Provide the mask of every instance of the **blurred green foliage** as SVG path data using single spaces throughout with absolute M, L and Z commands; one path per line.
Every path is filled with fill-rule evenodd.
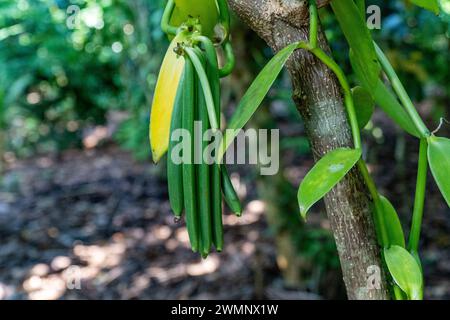
M 139 157 L 148 157 L 147 138 L 148 113 L 151 97 L 150 88 L 154 86 L 157 70 L 166 44 L 164 36 L 158 29 L 163 1 L 145 0 L 128 1 L 124 0 L 79 0 L 75 1 L 61 0 L 3 0 L 0 5 L 0 97 L 2 129 L 6 132 L 6 149 L 14 151 L 18 156 L 29 156 L 35 153 L 61 150 L 70 147 L 79 146 L 84 128 L 105 123 L 108 112 L 126 110 L 129 116 L 117 134 L 118 140 L 126 147 L 136 151 Z
M 147 140 L 149 108 L 159 66 L 168 42 L 158 26 L 165 0 L 2 0 L 0 4 L 0 120 L 5 148 L 22 157 L 45 152 L 53 152 L 71 147 L 80 147 L 84 132 L 88 128 L 106 123 L 108 117 L 116 112 L 123 112 L 125 118 L 114 137 L 122 146 L 134 152 L 138 159 L 149 159 L 150 153 Z M 433 118 L 444 117 L 449 98 L 449 71 L 450 0 L 441 0 L 443 11 L 439 20 L 431 13 L 412 6 L 404 1 L 393 1 L 369 0 L 367 5 L 376 4 L 382 8 L 382 29 L 372 32 L 383 47 L 389 48 L 388 53 L 413 98 L 419 101 L 430 98 L 433 103 Z M 321 16 L 336 57 L 350 71 L 346 55 L 346 46 L 331 14 L 325 10 Z M 279 81 L 275 92 L 276 100 L 282 100 L 289 106 L 290 114 L 296 116 L 285 81 Z M 270 50 L 259 51 L 259 59 L 262 64 L 270 54 Z
M 38 153 L 55 152 L 74 147 L 81 147 L 85 131 L 96 126 L 109 124 L 116 113 L 123 119 L 113 136 L 121 146 L 132 151 L 137 159 L 150 159 L 148 136 L 149 110 L 160 64 L 168 44 L 159 26 L 164 0 L 0 0 L 0 158 L 6 149 L 19 157 L 27 157 Z M 414 100 L 429 102 L 431 116 L 435 121 L 442 116 L 449 117 L 450 84 L 450 0 L 441 0 L 443 12 L 439 18 L 404 1 L 367 0 L 367 4 L 381 6 L 381 30 L 373 30 L 374 37 L 386 51 Z M 297 205 L 291 184 L 282 184 L 276 202 L 283 214 L 271 228 L 273 233 L 289 231 L 293 236 L 292 240 L 299 252 L 324 270 L 337 268 L 336 249 L 329 232 L 318 228 L 305 228 L 295 214 Z M 238 66 L 231 81 L 224 80 L 224 97 L 227 102 L 241 96 L 249 82 L 267 61 L 272 54 L 266 45 L 252 33 L 242 26 L 233 28 L 233 40 L 237 44 Z M 268 118 L 284 121 L 295 121 L 298 128 L 299 115 L 291 98 L 290 79 L 285 75 L 278 80 L 267 101 L 272 105 Z M 347 72 L 351 73 L 345 41 L 330 11 L 321 10 L 321 19 L 335 57 Z M 283 137 L 281 149 L 295 149 L 300 156 L 309 152 L 307 140 L 299 134 L 291 137 Z M 225 107 L 227 117 L 230 108 Z
M 420 102 L 426 100 L 432 104 L 431 117 L 436 121 L 441 117 L 449 117 L 448 105 L 450 94 L 450 12 L 450 0 L 440 0 L 441 6 L 441 12 L 438 18 L 434 13 L 415 6 L 405 0 L 392 1 L 374 0 L 366 0 L 367 6 L 375 5 L 381 8 L 381 28 L 372 30 L 373 35 L 375 39 L 387 53 L 388 56 L 413 100 Z M 347 54 L 348 48 L 331 12 L 326 10 L 321 12 L 321 16 L 326 32 L 327 37 L 332 47 L 334 57 L 344 66 L 347 73 L 352 73 Z M 371 16 L 370 12 L 367 17 Z

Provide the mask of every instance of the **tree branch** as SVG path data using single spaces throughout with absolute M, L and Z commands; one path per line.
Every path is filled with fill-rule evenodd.
M 346 178 L 325 197 L 326 208 L 338 250 L 345 283 L 349 299 L 389 299 L 386 280 L 380 255 L 380 249 L 377 244 L 374 225 L 371 216 L 371 204 L 366 187 L 358 170 L 354 168 Z M 293 98 L 303 118 L 312 147 L 314 157 L 317 161 L 326 153 L 336 148 L 353 146 L 348 120 L 343 105 L 341 92 L 337 80 L 332 72 L 312 55 L 305 51 L 299 49 L 287 63 L 293 85 Z M 297 0 L 228 0 L 230 5 L 240 18 L 271 46 L 274 51 L 278 51 L 287 45 L 296 41 L 307 41 L 309 32 L 308 2 Z M 380 289 L 371 289 L 368 279 L 370 275 L 368 270 L 380 270 Z M 322 32 L 319 32 L 319 46 L 329 54 L 330 49 Z M 319 1 L 320 5 L 326 5 L 329 1 Z

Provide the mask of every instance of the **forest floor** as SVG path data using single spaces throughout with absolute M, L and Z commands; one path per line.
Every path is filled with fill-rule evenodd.
M 44 156 L 17 162 L 5 171 L 0 189 L 0 299 L 244 299 L 259 298 L 292 299 L 315 299 L 319 297 L 311 293 L 284 289 L 277 265 L 275 246 L 271 234 L 266 231 L 264 204 L 259 200 L 248 201 L 243 217 L 239 219 L 231 215 L 225 216 L 225 251 L 219 254 L 214 253 L 204 261 L 190 251 L 185 226 L 174 222 L 167 199 L 166 183 L 158 168 L 147 163 L 136 163 L 130 154 L 115 147 L 105 147 L 97 150 L 64 152 L 60 157 Z M 434 186 L 432 185 L 424 223 L 423 257 L 426 282 L 426 297 L 432 299 L 450 299 L 450 213 Z M 387 168 L 377 181 L 383 188 L 390 189 L 404 221 L 409 221 L 403 199 L 406 190 L 401 188 L 394 175 L 388 173 L 399 168 Z M 405 175 L 404 179 L 408 181 L 406 197 L 414 190 L 414 175 Z

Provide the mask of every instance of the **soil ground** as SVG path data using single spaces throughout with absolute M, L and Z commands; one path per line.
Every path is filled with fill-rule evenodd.
M 162 168 L 134 161 L 131 155 L 114 147 L 105 147 L 97 150 L 85 151 L 77 150 L 64 152 L 60 157 L 43 156 L 14 163 L 4 174 L 0 192 L 0 299 L 248 299 L 252 298 L 315 299 L 320 297 L 305 292 L 284 289 L 276 261 L 276 252 L 271 234 L 267 232 L 263 202 L 256 200 L 248 202 L 243 217 L 239 219 L 231 215 L 225 216 L 225 251 L 219 254 L 214 253 L 204 261 L 190 251 L 186 229 L 183 224 L 174 222 L 167 199 L 166 182 L 160 173 Z M 432 299 L 450 299 L 450 212 L 435 188 L 434 183 L 430 183 L 430 195 L 427 199 L 422 248 L 426 283 L 426 297 Z M 407 223 L 410 209 L 409 199 L 414 189 L 415 175 L 400 175 L 399 167 L 386 165 L 382 168 L 372 167 L 382 190 L 391 190 L 390 197 L 401 213 L 402 220 Z M 413 159 L 404 163 L 408 168 L 414 164 Z M 247 189 L 254 190 L 254 185 L 247 185 Z

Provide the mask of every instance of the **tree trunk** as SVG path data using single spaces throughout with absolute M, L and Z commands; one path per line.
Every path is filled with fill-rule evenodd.
M 358 170 L 354 168 L 325 198 L 327 212 L 337 246 L 347 293 L 349 299 L 389 299 L 386 279 L 380 254 L 380 249 L 377 244 L 374 225 L 371 216 L 370 198 L 362 178 Z M 312 55 L 304 50 L 298 50 L 288 62 L 287 67 L 290 73 L 293 85 L 293 98 L 304 121 L 315 160 L 319 159 L 328 152 L 339 147 L 352 147 L 353 143 L 338 81 L 332 72 Z M 263 38 L 274 51 L 278 51 L 287 45 L 296 41 L 308 41 L 309 18 L 307 1 L 293 0 L 228 0 L 230 6 L 244 22 L 248 24 L 259 36 Z M 319 46 L 330 54 L 329 47 L 323 33 L 319 31 Z M 368 280 L 372 275 L 373 270 L 380 270 L 378 282 L 374 285 Z M 318 1 L 323 4 L 328 1 Z

